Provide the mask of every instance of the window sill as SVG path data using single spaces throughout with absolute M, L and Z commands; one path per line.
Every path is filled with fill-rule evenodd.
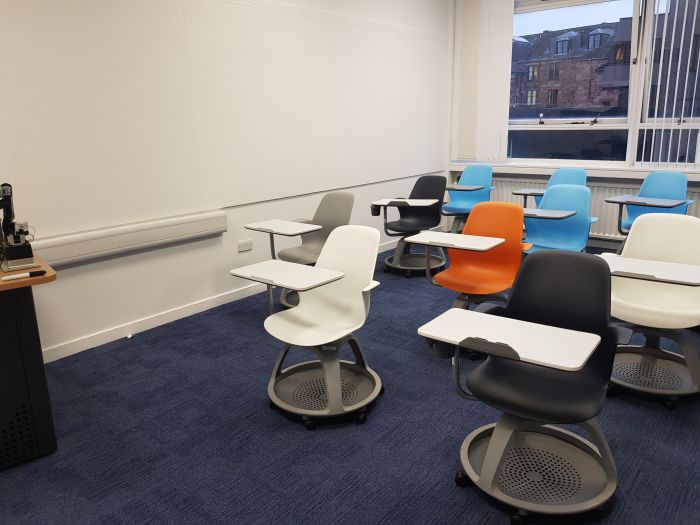
M 692 170 L 683 167 L 675 168 L 674 166 L 654 168 L 630 167 L 624 162 L 586 161 L 527 159 L 510 159 L 505 161 L 487 161 L 481 162 L 477 161 L 455 160 L 450 161 L 450 171 L 461 171 L 470 164 L 481 163 L 491 164 L 495 174 L 530 175 L 550 175 L 553 170 L 562 167 L 580 167 L 586 169 L 590 178 L 628 179 L 635 180 L 641 180 L 652 171 L 666 171 L 677 170 L 687 174 L 689 182 L 700 182 L 700 170 L 696 169 Z

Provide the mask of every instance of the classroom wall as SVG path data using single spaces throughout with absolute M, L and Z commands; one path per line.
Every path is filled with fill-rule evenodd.
M 98 0 L 0 0 L 0 179 L 14 184 L 16 218 L 31 222 L 39 239 L 57 239 L 75 232 L 109 229 L 123 224 L 213 210 L 224 210 L 230 230 L 222 236 L 110 258 L 61 269 L 56 283 L 35 288 L 35 300 L 46 359 L 54 359 L 263 289 L 228 275 L 230 268 L 269 258 L 267 235 L 243 230 L 243 223 L 270 218 L 310 217 L 324 192 L 345 187 L 357 194 L 353 222 L 381 227 L 381 220 L 368 214 L 371 200 L 408 193 L 417 175 L 444 171 L 448 168 L 454 13 L 454 0 Z M 253 238 L 254 251 L 237 255 L 236 240 Z M 280 241 L 279 248 L 299 241 Z

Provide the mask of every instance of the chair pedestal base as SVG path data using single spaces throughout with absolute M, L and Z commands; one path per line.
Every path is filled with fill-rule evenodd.
M 297 291 L 287 289 L 283 288 L 280 294 L 280 302 L 284 307 L 288 308 L 292 308 L 299 305 L 299 295 Z
M 614 385 L 642 393 L 660 396 L 681 396 L 695 394 L 700 391 L 697 384 L 694 380 L 683 356 L 654 348 L 635 346 L 620 346 L 615 357 L 610 382 Z
M 675 398 L 679 396 L 691 395 L 700 392 L 700 356 L 695 338 L 688 329 L 660 329 L 633 325 L 629 323 L 619 323 L 620 326 L 627 327 L 643 334 L 646 340 L 646 346 L 623 345 L 618 347 L 613 366 L 610 382 L 614 385 L 640 393 Z M 682 355 L 664 351 L 659 348 L 660 338 L 667 338 L 674 341 Z
M 364 415 L 365 408 L 375 400 L 382 390 L 382 383 L 378 374 L 368 367 L 362 351 L 354 338 L 347 338 L 322 347 L 305 347 L 318 355 L 320 359 L 301 363 L 282 369 L 284 360 L 291 347 L 287 344 L 279 355 L 268 386 L 268 394 L 272 403 L 284 411 L 301 416 L 307 421 L 313 418 L 323 418 L 358 412 Z M 349 343 L 357 362 L 339 360 L 339 350 L 345 342 Z
M 418 254 L 409 252 L 410 248 L 410 244 L 405 242 L 403 237 L 398 242 L 393 254 L 384 260 L 384 267 L 385 271 L 396 271 L 403 272 L 409 275 L 414 272 L 420 272 L 422 273 L 426 271 L 426 258 L 424 253 Z M 445 258 L 437 255 L 430 255 L 430 271 L 438 271 L 443 269 L 446 263 Z
M 615 492 L 617 481 L 615 465 L 602 432 L 595 421 L 590 420 L 581 424 L 590 434 L 596 444 L 562 428 L 521 419 L 514 416 L 504 415 L 498 423 L 481 427 L 470 434 L 463 442 L 460 453 L 461 462 L 465 473 L 477 487 L 494 498 L 522 511 L 544 514 L 562 515 L 586 512 L 602 506 Z

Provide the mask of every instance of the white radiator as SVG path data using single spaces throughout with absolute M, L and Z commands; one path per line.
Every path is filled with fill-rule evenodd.
M 162 219 L 40 239 L 31 243 L 34 251 L 54 266 L 84 262 L 94 259 L 199 238 L 217 235 L 227 231 L 226 215 L 222 212 L 203 213 Z
M 617 223 L 618 205 L 604 202 L 606 198 L 624 194 L 636 194 L 639 188 L 639 183 L 605 182 L 588 181 L 588 185 L 591 190 L 591 216 L 599 217 L 599 221 L 591 226 L 591 236 L 595 238 L 612 239 L 621 239 L 622 237 L 617 230 Z M 547 180 L 537 179 L 502 177 L 495 175 L 494 180 L 495 189 L 492 194 L 492 200 L 514 202 L 522 204 L 522 196 L 512 194 L 512 191 L 523 188 L 544 188 Z M 697 201 L 688 209 L 688 214 L 700 217 L 700 191 L 689 191 L 688 198 Z M 528 201 L 528 206 L 534 206 L 534 202 L 531 197 Z

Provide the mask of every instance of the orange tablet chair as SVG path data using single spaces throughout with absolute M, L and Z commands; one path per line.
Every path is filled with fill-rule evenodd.
M 514 203 L 500 202 L 485 202 L 476 205 L 472 210 L 464 227 L 462 234 L 503 238 L 505 242 L 490 250 L 483 252 L 448 249 L 448 253 L 450 264 L 449 268 L 437 274 L 434 279 L 435 284 L 460 293 L 452 307 L 465 308 L 471 303 L 478 303 L 494 299 L 505 300 L 496 295 L 509 289 L 512 285 L 520 266 L 523 251 L 532 246 L 522 243 L 524 217 L 522 207 Z

